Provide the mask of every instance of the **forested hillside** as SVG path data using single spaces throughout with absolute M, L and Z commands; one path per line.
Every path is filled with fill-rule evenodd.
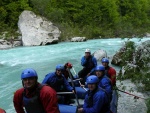
M 73 36 L 86 36 L 87 38 L 102 37 L 123 37 L 142 36 L 147 32 L 150 32 L 150 0 L 0 0 L 0 33 L 7 31 L 9 32 L 8 35 L 15 35 L 15 31 L 17 30 L 17 26 L 18 18 L 20 14 L 23 10 L 31 10 L 40 15 L 45 17 L 54 23 L 62 32 L 62 38 L 60 39 L 65 39 L 70 37 Z

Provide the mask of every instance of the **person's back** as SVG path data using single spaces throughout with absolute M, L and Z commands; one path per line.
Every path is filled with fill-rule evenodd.
M 109 95 L 110 99 L 111 102 L 112 94 L 112 90 L 111 81 L 107 78 L 109 77 L 103 76 L 100 80 L 98 86 L 99 84 L 99 87 L 103 88 L 107 93 Z
M 62 72 L 62 73 L 66 79 L 67 81 L 69 77 L 70 79 L 70 76 L 72 76 L 72 78 L 74 78 L 71 72 L 71 70 L 69 74 L 68 69 L 71 69 L 73 67 L 71 63 L 67 62 L 66 64 L 65 62 L 64 69 Z M 70 73 L 71 75 L 69 75 Z
M 106 66 L 106 71 L 105 72 L 106 74 L 110 79 L 113 86 L 116 86 L 116 70 L 112 67 L 108 66 L 107 68 Z

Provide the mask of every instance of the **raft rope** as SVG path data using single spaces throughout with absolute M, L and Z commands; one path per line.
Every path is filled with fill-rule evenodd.
M 135 99 L 140 99 L 138 98 L 143 99 L 145 100 L 145 98 L 137 96 L 128 92 L 121 90 L 117 88 L 116 90 L 117 90 L 124 93 L 135 97 Z

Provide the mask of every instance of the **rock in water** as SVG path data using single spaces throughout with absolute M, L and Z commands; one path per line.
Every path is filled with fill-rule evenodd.
M 105 50 L 102 50 L 100 49 L 96 51 L 93 53 L 94 57 L 98 60 L 96 61 L 101 61 L 103 57 L 104 58 L 105 57 L 106 59 L 107 55 L 107 54 Z
M 86 41 L 86 37 L 73 37 L 72 39 L 71 37 L 71 42 L 82 42 Z
M 22 34 L 22 40 L 23 46 L 33 46 L 46 45 L 54 43 L 57 43 L 60 36 L 61 31 L 49 21 L 42 17 L 35 15 L 32 11 L 28 11 L 27 10 L 23 11 L 19 17 L 18 26 L 19 29 L 21 34 Z

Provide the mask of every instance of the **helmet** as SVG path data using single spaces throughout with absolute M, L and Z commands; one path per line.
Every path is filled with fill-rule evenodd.
M 102 61 L 102 63 L 109 63 L 109 60 L 107 58 L 103 58 Z
M 65 64 L 66 67 L 71 68 L 73 67 L 71 63 L 69 63 L 69 62 Z
M 64 66 L 62 64 L 58 64 L 56 67 L 56 70 L 64 70 Z
M 96 65 L 95 71 L 104 71 L 105 69 L 106 68 L 102 65 L 98 65 L 97 67 Z
M 86 80 L 87 85 L 88 84 L 92 84 L 100 82 L 99 81 L 98 77 L 95 75 L 90 75 Z
M 31 68 L 29 68 L 24 70 L 23 70 L 21 75 L 21 79 L 32 77 L 38 77 L 38 76 L 35 70 Z
M 85 52 L 91 53 L 90 49 L 86 49 Z

